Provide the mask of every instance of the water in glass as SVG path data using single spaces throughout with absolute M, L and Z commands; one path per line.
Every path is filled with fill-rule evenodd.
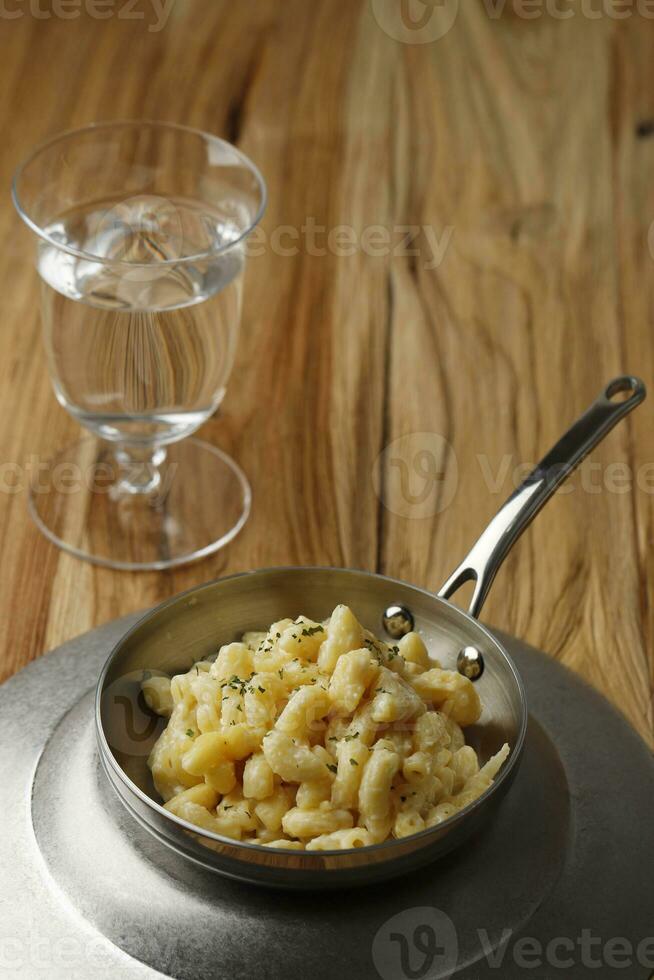
M 223 399 L 234 356 L 241 308 L 244 253 L 236 224 L 203 204 L 179 198 L 165 200 L 144 195 L 127 200 L 103 201 L 67 212 L 44 229 L 52 241 L 40 241 L 38 260 L 46 347 L 57 398 L 82 424 L 107 440 L 135 445 L 165 444 L 187 437 L 213 413 Z M 88 259 L 69 253 L 53 241 L 89 254 Z

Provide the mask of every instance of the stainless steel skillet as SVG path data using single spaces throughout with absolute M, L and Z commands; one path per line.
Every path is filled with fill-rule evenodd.
M 296 889 L 350 886 L 392 877 L 440 856 L 460 844 L 490 818 L 517 774 L 527 727 L 527 704 L 521 679 L 503 645 L 476 620 L 495 575 L 514 542 L 564 480 L 615 425 L 646 398 L 645 385 L 635 377 L 619 377 L 612 382 L 507 501 L 438 594 L 368 572 L 319 568 L 286 568 L 255 571 L 209 583 L 165 602 L 137 624 L 114 649 L 99 678 L 96 699 L 96 725 L 100 758 L 109 781 L 130 813 L 159 841 L 208 870 L 261 885 Z M 480 799 L 441 825 L 407 838 L 349 851 L 299 852 L 266 848 L 225 838 L 196 828 L 166 811 L 157 798 L 145 760 L 165 721 L 151 717 L 139 693 L 144 671 L 180 672 L 248 630 L 265 628 L 272 622 L 301 613 L 322 621 L 338 603 L 347 603 L 366 627 L 378 633 L 382 626 L 393 639 L 414 626 L 423 636 L 431 653 L 447 667 L 458 669 L 476 682 L 485 709 L 479 724 L 466 730 L 466 740 L 476 748 L 483 763 L 508 740 L 512 754 L 492 787 Z M 474 594 L 467 614 L 447 600 L 468 580 L 475 580 Z

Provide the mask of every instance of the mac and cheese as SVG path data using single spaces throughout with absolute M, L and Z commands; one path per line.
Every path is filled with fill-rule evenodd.
M 170 719 L 148 758 L 155 785 L 168 810 L 195 826 L 238 840 L 294 850 L 352 849 L 410 835 L 444 821 L 487 791 L 509 754 L 508 744 L 481 769 L 475 750 L 466 744 L 462 729 L 478 721 L 483 709 L 472 681 L 433 662 L 419 633 L 410 633 L 393 647 L 363 628 L 349 608 L 341 604 L 324 624 L 302 617 L 273 624 L 267 632 L 246 632 L 241 642 L 223 646 L 214 660 L 201 660 L 186 673 L 171 678 L 151 677 L 143 682 L 144 697 L 153 711 Z

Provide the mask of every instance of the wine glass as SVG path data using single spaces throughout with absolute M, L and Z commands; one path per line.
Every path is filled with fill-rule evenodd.
M 30 488 L 30 510 L 40 529 L 59 546 L 85 560 L 121 569 L 163 569 L 205 557 L 229 543 L 248 520 L 251 490 L 241 468 L 221 450 L 190 436 L 217 410 L 224 397 L 233 363 L 241 316 L 246 240 L 265 211 L 266 186 L 256 166 L 228 142 L 189 127 L 155 122 L 100 123 L 56 137 L 35 150 L 14 176 L 13 196 L 18 213 L 35 235 L 44 336 L 49 370 L 58 402 L 92 434 L 41 467 Z

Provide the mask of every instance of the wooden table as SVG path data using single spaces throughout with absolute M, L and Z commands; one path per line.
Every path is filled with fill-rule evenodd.
M 152 0 L 96 6 L 92 1 L 8 0 L 0 17 L 2 289 L 0 563 L 0 680 L 73 635 L 216 576 L 262 565 L 329 563 L 377 570 L 431 588 L 437 588 L 512 487 L 520 463 L 533 462 L 614 374 L 630 370 L 653 382 L 654 230 L 654 23 L 641 16 L 591 18 L 573 5 L 569 20 L 542 12 L 472 0 L 458 4 L 406 7 L 417 20 L 403 24 L 393 1 L 349 0 L 176 0 L 165 25 L 158 24 Z M 252 479 L 255 504 L 247 529 L 223 554 L 171 573 L 128 574 L 96 569 L 62 553 L 42 538 L 27 516 L 25 492 L 12 490 L 31 457 L 44 458 L 75 439 L 78 427 L 54 401 L 41 348 L 38 293 L 29 237 L 12 210 L 7 188 L 14 167 L 37 140 L 95 119 L 157 117 L 203 127 L 233 140 L 259 163 L 271 188 L 263 254 L 250 262 L 239 356 L 223 411 L 202 430 L 205 438 L 235 454 Z M 649 583 L 654 573 L 654 429 L 650 402 L 615 432 L 521 541 L 500 573 L 484 618 L 531 641 L 580 672 L 609 697 L 653 746 L 654 614 Z M 380 496 L 374 477 L 378 455 L 385 451 L 387 482 Z M 409 247 L 402 243 L 410 227 L 417 230 Z

